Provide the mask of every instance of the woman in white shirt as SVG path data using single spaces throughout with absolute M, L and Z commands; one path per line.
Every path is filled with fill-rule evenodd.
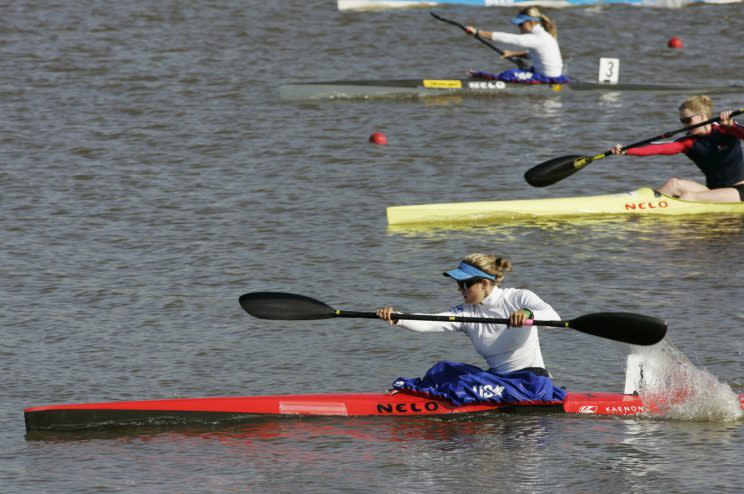
M 511 69 L 496 75 L 489 74 L 485 72 L 471 72 L 472 77 L 501 80 L 506 82 L 527 83 L 565 83 L 570 81 L 563 73 L 563 64 L 562 57 L 557 40 L 557 29 L 555 23 L 545 15 L 541 13 L 537 7 L 529 7 L 520 11 L 515 17 L 511 19 L 511 23 L 519 26 L 520 34 L 480 30 L 472 26 L 467 26 L 465 31 L 469 34 L 520 48 L 520 51 L 505 50 L 502 58 L 515 57 L 529 58 L 533 64 L 530 70 L 518 69 Z
M 393 325 L 417 332 L 462 332 L 470 338 L 474 348 L 486 361 L 489 367 L 488 372 L 470 365 L 463 369 L 466 364 L 447 364 L 447 370 L 437 369 L 436 375 L 446 374 L 446 379 L 459 382 L 436 382 L 417 380 L 410 380 L 405 384 L 398 386 L 398 381 L 393 385 L 397 388 L 430 393 L 427 387 L 438 391 L 445 385 L 454 385 L 467 393 L 480 394 L 473 387 L 474 382 L 482 390 L 484 383 L 491 386 L 485 389 L 504 388 L 504 396 L 492 397 L 472 396 L 472 401 L 549 401 L 562 400 L 565 392 L 553 386 L 541 355 L 537 327 L 525 325 L 527 319 L 560 320 L 559 315 L 534 293 L 526 289 L 502 288 L 498 286 L 503 279 L 505 272 L 511 270 L 511 262 L 501 256 L 481 254 L 471 254 L 463 259 L 456 268 L 442 274 L 456 281 L 464 303 L 452 307 L 441 315 L 454 316 L 496 318 L 509 318 L 509 324 L 403 320 L 392 320 L 393 308 L 387 307 L 376 310 L 378 317 Z

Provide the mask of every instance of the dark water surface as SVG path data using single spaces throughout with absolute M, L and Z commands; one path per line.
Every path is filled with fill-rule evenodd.
M 458 76 L 468 68 L 508 69 L 486 48 L 420 10 L 339 14 L 333 2 L 135 2 L 12 2 L 0 18 L 1 207 L 0 314 L 3 323 L 0 482 L 2 492 L 556 492 L 738 492 L 744 483 L 742 422 L 722 411 L 734 392 L 744 392 L 744 274 L 740 258 L 744 218 L 642 219 L 488 225 L 457 230 L 387 231 L 384 213 L 387 205 L 576 195 L 623 191 L 660 183 L 671 174 L 700 178 L 685 157 L 609 158 L 554 186 L 533 190 L 521 178 L 528 166 L 562 154 L 593 153 L 680 127 L 675 109 L 683 97 L 636 94 L 527 96 L 364 102 L 279 103 L 278 85 L 291 79 L 308 80 Z M 275 322 L 252 319 L 239 308 L 237 297 L 247 291 L 276 290 L 307 294 L 344 309 L 369 310 L 387 303 L 405 311 L 441 311 L 459 299 L 439 273 L 473 251 L 502 253 L 515 263 L 506 285 L 532 288 L 567 318 L 602 310 L 632 311 L 662 317 L 670 323 L 668 341 L 698 369 L 689 383 L 716 381 L 710 400 L 671 419 L 595 419 L 565 415 L 507 414 L 466 421 L 341 419 L 261 420 L 237 426 L 25 436 L 22 409 L 39 404 L 173 397 L 385 390 L 396 377 L 419 375 L 442 358 L 483 365 L 463 336 L 402 333 L 370 320 Z M 623 81 L 741 83 L 744 55 L 738 35 L 743 12 L 740 4 L 663 10 L 623 7 L 554 10 L 570 75 L 594 79 L 600 56 L 621 58 Z M 541 335 L 543 354 L 557 381 L 573 390 L 623 391 L 626 346 L 566 330 L 544 330 Z M 446 8 L 445 15 L 486 28 L 510 29 L 507 9 Z M 714 97 L 718 109 L 744 107 L 744 94 Z M 379 148 L 366 142 L 372 131 L 385 131 L 391 144 Z M 665 41 L 676 34 L 686 43 L 684 50 L 668 50 Z

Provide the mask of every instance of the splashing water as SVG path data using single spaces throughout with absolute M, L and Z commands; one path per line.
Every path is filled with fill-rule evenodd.
M 687 357 L 665 340 L 654 347 L 634 347 L 634 351 L 627 357 L 625 392 L 629 394 L 637 392 L 644 402 L 647 414 L 654 417 L 691 421 L 729 422 L 744 418 L 738 395 L 726 384 L 721 382 L 708 371 L 697 368 Z

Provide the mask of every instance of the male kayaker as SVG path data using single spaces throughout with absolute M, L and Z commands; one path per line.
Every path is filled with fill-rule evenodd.
M 528 70 L 520 69 L 511 69 L 496 75 L 480 71 L 471 71 L 470 75 L 475 78 L 500 80 L 506 82 L 534 84 L 546 83 L 551 84 L 565 83 L 570 81 L 563 73 L 563 62 L 557 39 L 557 28 L 554 22 L 535 7 L 529 7 L 519 11 L 517 15 L 511 19 L 511 23 L 519 26 L 520 34 L 480 30 L 472 26 L 467 26 L 465 30 L 468 34 L 525 49 L 521 51 L 505 50 L 502 58 L 516 57 L 529 58 L 534 65 Z
M 705 176 L 706 185 L 690 180 L 673 177 L 668 180 L 658 189 L 660 193 L 689 201 L 718 202 L 737 202 L 744 201 L 744 157 L 740 140 L 744 139 L 744 127 L 731 118 L 731 111 L 720 112 L 720 124 L 713 123 L 690 130 L 687 135 L 671 142 L 655 143 L 621 152 L 622 146 L 618 144 L 612 149 L 613 154 L 623 154 L 639 156 L 684 154 L 696 163 Z M 708 96 L 700 95 L 686 99 L 679 107 L 680 121 L 685 125 L 693 125 L 710 119 L 712 115 L 712 100 Z
M 475 366 L 441 361 L 432 368 L 423 379 L 399 378 L 393 387 L 439 396 L 459 404 L 481 401 L 510 402 L 522 401 L 562 401 L 566 392 L 553 385 L 542 358 L 537 329 L 533 326 L 524 326 L 527 319 L 557 320 L 561 319 L 554 309 L 530 290 L 498 287 L 506 271 L 512 271 L 511 262 L 500 255 L 472 254 L 463 259 L 456 268 L 442 273 L 456 281 L 464 303 L 453 307 L 442 315 L 473 317 L 508 318 L 509 326 L 501 324 L 405 320 L 392 320 L 393 307 L 385 307 L 377 310 L 378 317 L 393 325 L 417 332 L 463 332 L 470 338 L 475 349 L 488 363 L 489 368 L 487 372 Z

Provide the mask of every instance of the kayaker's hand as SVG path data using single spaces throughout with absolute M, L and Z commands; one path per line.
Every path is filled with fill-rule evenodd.
M 731 111 L 722 111 L 719 116 L 721 125 L 726 127 L 730 127 L 734 125 L 734 121 L 731 117 Z
M 622 145 L 618 144 L 617 144 L 611 149 L 611 153 L 616 155 L 620 154 L 621 155 L 627 154 L 625 153 L 627 152 L 622 150 Z
M 397 324 L 397 320 L 392 319 L 392 314 L 396 311 L 392 307 L 388 306 L 387 307 L 381 308 L 376 310 L 377 316 L 381 319 L 388 322 L 390 326 Z
M 466 26 L 465 30 L 468 35 L 476 36 L 478 33 L 478 29 L 472 26 Z
M 512 313 L 509 318 L 509 327 L 520 327 L 524 326 L 525 321 L 530 318 L 526 310 L 517 310 Z

